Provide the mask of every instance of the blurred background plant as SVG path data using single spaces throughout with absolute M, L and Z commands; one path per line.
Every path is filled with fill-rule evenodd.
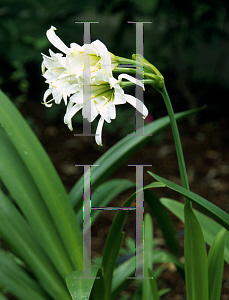
M 152 24 L 144 24 L 144 56 L 158 68 L 165 77 L 167 88 L 173 100 L 174 110 L 179 111 L 196 107 L 207 103 L 208 108 L 201 116 L 202 120 L 215 120 L 228 114 L 224 104 L 229 84 L 229 20 L 229 8 L 226 2 L 214 0 L 188 1 L 183 2 L 163 0 L 164 1 L 113 0 L 108 2 L 104 0 L 97 1 L 89 0 L 82 1 L 72 0 L 68 1 L 60 0 L 53 1 L 49 0 L 35 0 L 31 1 L 21 0 L 2 0 L 0 8 L 0 64 L 0 87 L 14 102 L 19 107 L 27 101 L 41 102 L 46 86 L 42 77 L 40 65 L 42 60 L 40 53 L 48 54 L 48 50 L 51 46 L 45 34 L 47 29 L 52 25 L 58 29 L 58 35 L 68 46 L 72 41 L 83 45 L 83 25 L 74 23 L 74 21 L 99 21 L 100 23 L 91 25 L 91 40 L 99 39 L 105 44 L 111 52 L 124 57 L 130 57 L 135 51 L 135 25 L 126 23 L 130 21 L 151 21 Z M 153 118 L 158 118 L 165 114 L 164 104 L 158 93 L 152 89 L 148 89 L 145 93 L 145 99 L 153 99 L 146 105 L 153 114 Z M 105 130 L 117 130 L 122 137 L 135 128 L 133 126 L 122 129 L 127 114 L 131 119 L 129 123 L 133 125 L 134 114 L 130 107 L 126 106 L 120 113 L 120 117 L 113 123 L 113 127 L 107 126 Z M 45 111 L 52 120 L 60 120 L 61 108 L 58 106 L 54 109 Z M 83 122 L 76 118 L 75 123 Z M 134 88 L 129 91 L 134 93 Z M 196 121 L 194 116 L 192 122 Z

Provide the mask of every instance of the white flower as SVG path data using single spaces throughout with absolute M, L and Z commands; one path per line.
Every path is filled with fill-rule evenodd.
M 144 88 L 144 87 L 141 81 L 137 80 L 133 77 L 126 74 L 120 74 L 117 81 L 114 77 L 107 74 L 104 75 L 102 71 L 101 72 L 97 72 L 96 76 L 92 79 L 91 84 L 91 94 L 89 98 L 85 103 L 84 99 L 83 88 L 83 84 L 79 85 L 79 91 L 70 97 L 70 99 L 64 119 L 65 124 L 67 124 L 70 130 L 73 130 L 71 118 L 82 108 L 82 112 L 83 118 L 86 118 L 89 122 L 93 122 L 98 115 L 100 115 L 100 119 L 97 127 L 95 139 L 98 145 L 102 145 L 102 129 L 104 120 L 110 124 L 111 120 L 116 118 L 116 105 L 125 104 L 126 102 L 130 103 L 134 108 L 138 107 L 139 112 L 145 117 L 148 115 L 148 111 L 144 104 L 138 99 L 130 95 L 125 94 L 121 86 L 122 79 L 124 78 Z
M 105 45 L 101 41 L 97 40 L 89 44 L 81 46 L 75 43 L 72 43 L 69 49 L 55 33 L 56 28 L 52 26 L 47 32 L 47 36 L 50 42 L 59 50 L 63 52 L 66 56 L 63 57 L 63 53 L 55 53 L 50 50 L 50 57 L 43 54 L 42 70 L 44 78 L 45 78 L 50 87 L 45 91 L 43 102 L 48 107 L 52 106 L 51 101 L 55 101 L 56 104 L 60 104 L 63 97 L 66 106 L 67 104 L 67 97 L 76 92 L 77 88 L 78 78 L 83 75 L 85 69 L 84 65 L 85 55 L 86 51 L 89 56 L 90 64 L 90 70 L 91 78 L 93 78 L 98 70 L 102 70 L 111 76 L 112 74 L 112 69 L 116 67 L 115 63 L 111 66 L 111 55 L 114 60 L 115 56 L 109 53 Z M 52 94 L 53 98 L 47 102 L 47 99 Z
M 120 74 L 116 80 L 112 75 L 112 71 L 118 63 L 116 56 L 108 52 L 107 48 L 101 41 L 97 40 L 91 43 L 80 46 L 74 42 L 68 48 L 55 33 L 56 28 L 52 26 L 47 32 L 47 36 L 52 45 L 63 53 L 55 53 L 49 49 L 50 57 L 43 54 L 42 71 L 45 79 L 49 86 L 44 95 L 44 104 L 48 107 L 53 106 L 50 102 L 54 101 L 59 105 L 62 99 L 67 107 L 66 113 L 64 117 L 64 121 L 68 126 L 70 130 L 73 130 L 72 125 L 72 118 L 78 111 L 82 109 L 82 116 L 92 123 L 99 114 L 100 116 L 95 137 L 97 145 L 102 145 L 102 128 L 105 121 L 109 123 L 116 118 L 116 105 L 124 104 L 128 102 L 134 107 L 145 117 L 148 115 L 148 111 L 144 104 L 138 99 L 132 96 L 125 94 L 121 86 L 122 79 L 126 79 L 144 88 L 142 82 L 126 74 Z M 52 95 L 51 100 L 47 101 L 47 98 Z M 87 91 L 88 95 L 86 95 L 85 90 Z
M 50 54 L 50 58 L 42 53 L 43 57 L 42 68 L 43 76 L 46 80 L 45 82 L 49 84 L 49 88 L 45 92 L 43 101 L 46 106 L 49 107 L 53 105 L 47 103 L 54 100 L 56 104 L 60 104 L 63 97 L 66 106 L 67 104 L 67 97 L 72 93 L 76 92 L 77 82 L 74 76 L 71 76 L 66 70 L 64 66 L 66 58 L 61 56 L 64 56 L 58 53 L 56 54 L 49 50 Z M 46 99 L 51 94 L 53 95 L 53 99 L 47 102 Z

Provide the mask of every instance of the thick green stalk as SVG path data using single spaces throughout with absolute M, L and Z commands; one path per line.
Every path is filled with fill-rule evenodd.
M 165 86 L 160 91 L 164 100 L 167 109 L 171 124 L 172 131 L 173 133 L 176 150 L 177 154 L 178 162 L 180 173 L 182 185 L 185 188 L 189 190 L 189 186 L 186 168 L 182 149 L 181 142 L 177 125 L 170 99 Z M 190 203 L 188 202 L 190 201 L 185 198 L 185 203 Z

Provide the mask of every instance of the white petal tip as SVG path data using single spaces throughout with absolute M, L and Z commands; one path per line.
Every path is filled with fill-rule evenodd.
M 71 124 L 67 124 L 68 127 L 70 131 L 73 131 L 73 128 Z
M 99 120 L 95 136 L 95 140 L 96 142 L 99 146 L 103 146 L 102 141 L 102 136 L 101 138 L 102 133 L 102 129 L 104 122 L 104 120 L 102 116 Z
M 44 105 L 49 108 L 52 106 L 52 102 L 51 104 L 46 104 L 48 103 L 41 102 L 42 105 Z

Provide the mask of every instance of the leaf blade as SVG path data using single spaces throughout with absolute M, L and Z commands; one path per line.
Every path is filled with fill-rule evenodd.
M 224 254 L 225 244 L 227 232 L 223 227 L 218 233 L 215 238 L 210 249 L 208 256 L 208 274 L 209 296 L 209 300 L 220 300 L 221 289 L 222 285 L 223 274 L 224 260 Z
M 70 258 L 75 268 L 83 269 L 82 236 L 81 232 L 67 194 L 61 181 L 55 169 L 41 144 L 24 119 L 5 94 L 0 89 L 0 125 L 8 136 L 30 173 L 35 182 L 50 213 L 67 251 Z
M 112 147 L 104 154 L 93 164 L 100 166 L 96 168 L 92 168 L 91 172 L 92 184 L 92 190 L 94 189 L 110 175 L 128 158 L 145 144 L 151 137 L 146 135 L 154 134 L 155 135 L 162 131 L 166 129 L 170 126 L 170 122 L 169 117 L 164 117 L 149 124 L 145 125 L 144 130 L 144 135 L 137 135 L 132 136 L 130 135 L 124 138 Z M 86 172 L 78 181 L 74 186 L 69 194 L 70 200 L 77 213 L 82 205 L 83 191 L 83 184 L 84 176 L 90 178 L 90 173 Z M 199 109 L 175 114 L 177 121 L 179 121 L 196 112 L 201 109 Z
M 202 230 L 196 217 L 191 208 L 189 203 L 184 206 L 185 224 L 185 239 L 184 243 L 185 265 L 185 275 L 186 288 L 187 300 L 196 300 L 200 299 L 204 300 L 208 300 L 208 274 L 207 253 L 204 239 L 203 235 Z
M 202 197 L 184 188 L 153 173 L 149 171 L 147 172 L 154 178 L 160 182 L 164 183 L 166 186 L 174 190 L 184 196 L 188 198 L 189 200 L 193 202 L 214 219 L 220 224 L 228 230 L 229 230 L 229 216 L 226 212 L 219 208 L 218 207 Z

